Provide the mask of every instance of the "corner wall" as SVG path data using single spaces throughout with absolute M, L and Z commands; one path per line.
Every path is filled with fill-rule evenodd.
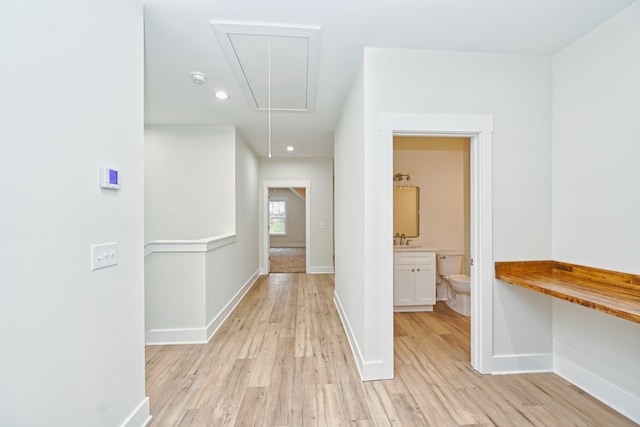
M 368 218 L 365 234 L 369 242 L 366 271 L 372 274 L 368 284 L 376 289 L 392 285 L 392 254 L 379 249 L 390 241 L 392 231 L 385 226 L 391 224 L 392 210 L 389 202 L 379 199 L 380 188 L 391 185 L 391 169 L 389 155 L 377 142 L 381 113 L 410 113 L 490 115 L 494 117 L 493 148 L 493 256 L 495 260 L 547 259 L 551 252 L 550 200 L 551 196 L 551 163 L 550 130 L 551 80 L 550 58 L 536 56 L 365 48 L 365 152 L 361 161 L 365 162 L 365 211 Z M 478 286 L 493 286 L 493 305 L 490 320 L 493 326 L 493 372 L 504 372 L 536 369 L 551 370 L 551 298 L 504 284 L 494 279 L 492 283 L 479 283 Z
M 143 11 L 141 4 L 128 0 L 97 2 L 65 0 L 54 2 L 0 2 L 0 38 L 3 66 L 0 72 L 0 139 L 4 153 L 0 156 L 2 212 L 0 251 L 0 332 L 3 342 L 0 370 L 0 426 L 140 427 L 148 420 L 149 408 L 145 393 L 143 261 Z M 117 241 L 118 265 L 90 272 L 90 245 Z M 121 190 L 100 189 L 99 168 L 104 165 L 115 167 L 120 171 Z
M 638 103 L 640 95 L 640 1 L 636 3 L 564 49 L 553 57 L 553 259 L 562 261 L 640 275 L 640 223 L 637 216 L 640 211 L 640 193 L 637 186 L 640 181 L 640 125 Z M 555 299 L 553 303 L 554 368 L 558 373 L 634 420 L 640 423 L 640 324 L 624 320 Z
M 233 127 L 148 126 L 145 130 L 145 181 L 147 188 L 145 203 L 147 220 L 145 254 L 145 327 L 148 344 L 197 343 L 207 342 L 258 277 L 258 171 L 257 158 Z
M 365 314 L 367 307 L 365 303 L 366 287 L 364 273 L 365 263 L 364 212 L 364 117 L 364 72 L 362 66 L 356 75 L 341 113 L 334 140 L 335 194 L 335 301 L 349 340 L 362 379 L 376 379 L 375 375 L 369 374 L 369 364 L 375 364 L 379 358 L 372 358 L 365 352 L 366 336 Z

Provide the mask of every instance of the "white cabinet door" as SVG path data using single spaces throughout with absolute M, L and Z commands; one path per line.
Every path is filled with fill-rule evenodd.
M 436 303 L 435 271 L 433 264 L 429 263 L 421 263 L 415 265 L 415 305 L 432 305 Z
M 394 278 L 394 305 L 398 306 L 409 305 L 415 305 L 415 267 L 410 264 L 396 264 Z
M 436 282 L 435 252 L 408 252 L 400 253 L 396 252 L 394 258 L 394 306 L 398 307 L 397 311 L 429 311 L 436 302 Z

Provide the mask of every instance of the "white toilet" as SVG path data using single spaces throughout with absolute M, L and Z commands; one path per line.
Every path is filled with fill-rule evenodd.
M 470 316 L 470 277 L 461 273 L 462 271 L 462 265 L 463 253 L 449 253 L 443 252 L 437 254 L 437 265 L 439 277 L 439 282 L 442 286 L 446 286 L 447 297 L 446 304 L 455 311 L 465 316 Z

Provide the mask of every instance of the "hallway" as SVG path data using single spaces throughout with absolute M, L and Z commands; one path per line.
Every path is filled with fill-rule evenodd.
M 439 304 L 433 313 L 404 313 L 395 315 L 395 380 L 361 382 L 343 329 L 333 303 L 333 275 L 273 274 L 260 278 L 207 345 L 146 346 L 146 388 L 151 404 L 152 426 L 335 426 L 352 424 L 362 426 L 460 426 L 464 425 L 533 426 L 631 426 L 636 425 L 554 374 L 483 376 L 472 370 L 469 363 L 469 320 Z

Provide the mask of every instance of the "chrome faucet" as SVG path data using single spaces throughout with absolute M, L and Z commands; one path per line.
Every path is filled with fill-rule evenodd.
M 404 245 L 405 244 L 404 241 L 406 238 L 405 234 L 403 232 L 400 237 L 400 245 Z

